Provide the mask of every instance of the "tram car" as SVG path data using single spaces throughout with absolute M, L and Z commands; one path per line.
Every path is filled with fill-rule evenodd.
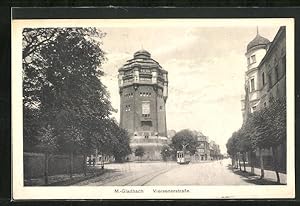
M 190 154 L 189 151 L 177 151 L 177 163 L 180 164 L 189 164 L 191 160 Z

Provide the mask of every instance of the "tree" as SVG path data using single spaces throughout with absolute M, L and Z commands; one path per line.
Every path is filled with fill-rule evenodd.
M 127 131 L 124 129 L 119 127 L 116 121 L 114 120 L 111 121 L 111 126 L 110 131 L 111 129 L 111 135 L 115 137 L 116 138 L 110 138 L 115 140 L 112 144 L 112 154 L 115 158 L 116 162 L 122 162 L 124 161 L 126 156 L 130 154 L 131 154 L 131 149 L 129 145 L 130 141 L 129 135 Z
M 174 150 L 174 152 L 186 149 L 187 150 L 193 155 L 194 154 L 195 154 L 198 143 L 197 138 L 193 131 L 186 129 L 185 129 L 176 133 L 174 137 L 172 138 L 172 142 L 171 144 Z
M 143 147 L 142 146 L 138 146 L 135 150 L 135 156 L 139 157 L 141 159 L 143 156 L 145 152 Z
M 245 127 L 243 127 L 239 129 L 237 133 L 237 149 L 240 154 L 242 157 L 243 164 L 244 170 L 245 173 L 246 171 L 246 167 L 245 163 L 246 159 L 246 153 L 250 151 L 252 151 L 251 143 L 250 138 L 250 136 L 248 132 Z
M 170 146 L 166 145 L 164 145 L 161 150 L 161 155 L 163 160 L 166 161 L 173 156 L 174 156 L 174 152 Z
M 232 160 L 232 168 L 233 168 L 237 165 L 236 162 L 238 149 L 238 145 L 236 144 L 238 144 L 237 140 L 238 136 L 237 132 L 233 132 L 232 136 L 229 138 L 226 144 L 227 150 L 227 152 L 230 156 Z
M 106 127 L 111 125 L 110 113 L 115 110 L 111 106 L 109 94 L 100 80 L 103 73 L 101 69 L 101 65 L 105 60 L 104 52 L 101 48 L 101 40 L 105 34 L 96 28 L 34 28 L 34 29 L 23 29 L 23 91 L 24 99 L 23 103 L 24 111 L 24 129 L 26 142 L 25 146 L 29 148 L 32 144 L 37 145 L 41 148 L 51 145 L 51 148 L 55 148 L 55 152 L 70 153 L 71 166 L 70 171 L 72 177 L 72 164 L 73 154 L 88 154 L 96 148 L 102 148 L 112 142 L 115 146 L 123 144 L 125 148 L 121 153 L 128 153 L 128 138 L 122 139 L 121 136 L 126 136 L 125 131 L 115 130 L 116 126 L 112 127 Z M 43 135 L 38 135 L 46 129 L 52 130 L 48 137 L 49 142 L 46 143 Z M 109 152 L 113 154 L 113 149 L 109 147 Z M 120 133 L 112 135 L 116 131 Z
M 282 98 L 273 100 L 269 106 L 270 107 L 264 108 L 263 113 L 264 124 L 266 125 L 266 135 L 264 140 L 270 149 L 271 146 L 272 151 L 273 161 L 273 165 L 277 178 L 277 182 L 280 183 L 280 179 L 278 166 L 277 153 L 277 148 L 280 144 L 284 144 L 285 146 L 286 140 L 286 98 L 284 97 Z
M 232 153 L 237 152 L 246 153 L 244 152 L 250 151 L 251 155 L 251 170 L 254 171 L 254 166 L 253 161 L 252 154 L 255 149 L 258 149 L 260 158 L 261 178 L 264 178 L 264 163 L 262 153 L 262 149 L 272 149 L 273 157 L 274 169 L 276 173 L 278 183 L 280 180 L 277 157 L 277 147 L 281 144 L 285 145 L 286 139 L 286 101 L 285 97 L 279 99 L 273 100 L 269 106 L 249 114 L 248 118 L 240 130 L 236 133 L 237 139 L 237 145 L 233 145 L 232 141 L 233 140 L 229 139 L 227 144 L 228 152 Z M 233 151 L 233 148 L 237 148 L 237 151 Z M 245 163 L 244 168 L 245 170 Z
M 35 108 L 30 108 L 26 107 L 24 108 L 23 123 L 23 148 L 24 152 L 31 152 L 37 149 L 36 146 L 39 142 L 37 137 L 39 134 L 40 124 L 38 120 L 39 118 L 39 110 Z

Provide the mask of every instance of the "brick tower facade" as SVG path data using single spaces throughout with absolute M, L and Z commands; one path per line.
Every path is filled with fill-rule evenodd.
M 127 61 L 119 70 L 119 78 L 120 108 L 120 126 L 128 131 L 131 137 L 131 141 L 130 145 L 133 151 L 139 146 L 143 147 L 145 153 L 143 157 L 144 160 L 157 160 L 161 159 L 160 153 L 162 146 L 167 143 L 166 107 L 166 102 L 168 95 L 168 72 L 161 67 L 158 62 L 152 59 L 150 53 L 144 50 L 140 50 L 134 54 L 134 58 Z M 135 160 L 134 154 L 129 157 Z

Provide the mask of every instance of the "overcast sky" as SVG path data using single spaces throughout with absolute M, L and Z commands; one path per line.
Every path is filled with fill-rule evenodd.
M 159 62 L 162 67 L 168 71 L 169 78 L 169 95 L 166 106 L 167 120 L 167 130 L 173 129 L 177 131 L 187 128 L 200 131 L 211 139 L 216 141 L 220 145 L 222 153 L 226 153 L 226 142 L 233 132 L 240 128 L 242 123 L 241 102 L 241 96 L 244 92 L 244 75 L 246 68 L 246 61 L 245 54 L 247 44 L 256 36 L 256 27 L 197 27 L 193 26 L 188 28 L 176 27 L 156 28 L 158 27 L 132 28 L 100 28 L 107 34 L 103 41 L 103 48 L 108 59 L 103 66 L 104 71 L 106 75 L 102 77 L 102 81 L 107 87 L 110 94 L 113 107 L 119 110 L 120 105 L 120 101 L 117 76 L 119 68 L 129 59 L 133 58 L 134 53 L 142 48 L 150 52 L 153 59 Z M 259 34 L 265 37 L 272 41 L 277 32 L 280 27 L 263 27 L 259 26 Z M 112 115 L 119 121 L 119 112 Z

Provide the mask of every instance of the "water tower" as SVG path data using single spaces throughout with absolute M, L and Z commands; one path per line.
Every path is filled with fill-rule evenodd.
M 134 53 L 133 59 L 128 60 L 119 70 L 119 77 L 120 109 L 120 126 L 128 131 L 131 138 L 130 146 L 131 146 L 133 153 L 138 146 L 143 147 L 145 153 L 142 159 L 149 160 L 160 160 L 161 158 L 160 152 L 163 145 L 167 144 L 166 106 L 166 103 L 168 95 L 168 72 L 162 68 L 158 62 L 151 58 L 151 54 L 145 50 L 141 50 Z M 135 159 L 134 154 L 129 157 Z

